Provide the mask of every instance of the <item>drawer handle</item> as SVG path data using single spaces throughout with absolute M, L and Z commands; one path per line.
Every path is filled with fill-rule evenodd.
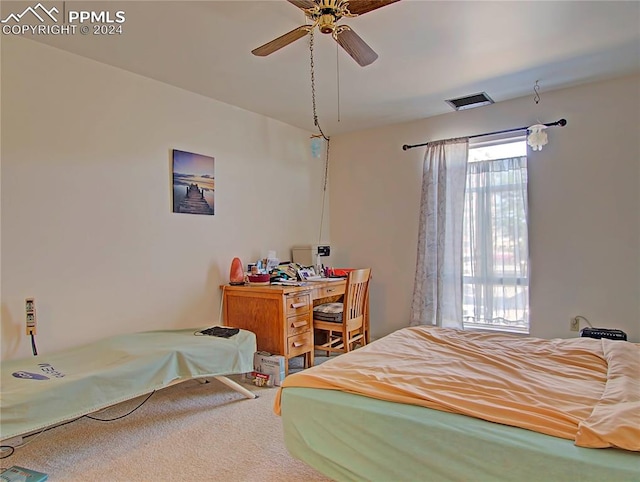
M 305 321 L 301 321 L 299 322 L 295 322 L 291 324 L 291 328 L 297 328 L 302 327 L 307 325 L 307 322 Z
M 293 342 L 292 345 L 294 348 L 298 348 L 299 347 L 304 346 L 304 343 L 298 342 Z
M 335 289 L 328 289 L 326 290 L 328 294 L 329 293 L 330 293 L 335 291 Z
M 294 309 L 296 309 L 301 308 L 306 306 L 308 304 L 305 302 L 298 302 L 300 303 L 295 303 L 291 304 L 291 308 Z

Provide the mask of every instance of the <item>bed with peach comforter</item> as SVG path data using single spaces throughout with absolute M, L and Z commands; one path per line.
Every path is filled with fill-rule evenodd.
M 401 330 L 362 348 L 286 378 L 276 400 L 275 411 L 282 415 L 287 447 L 292 454 L 337 480 L 577 480 L 640 480 L 640 346 L 629 342 L 585 338 L 549 340 L 425 327 L 414 327 Z

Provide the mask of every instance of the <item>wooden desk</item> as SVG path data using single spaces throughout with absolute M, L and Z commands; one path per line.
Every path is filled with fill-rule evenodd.
M 309 282 L 303 286 L 257 285 L 243 285 L 239 286 L 223 285 L 223 312 L 225 325 L 252 331 L 256 334 L 258 351 L 266 351 L 276 355 L 283 355 L 287 361 L 285 368 L 288 374 L 288 360 L 293 357 L 305 355 L 305 367 L 313 366 L 314 360 L 313 317 L 313 305 L 344 295 L 346 280 Z

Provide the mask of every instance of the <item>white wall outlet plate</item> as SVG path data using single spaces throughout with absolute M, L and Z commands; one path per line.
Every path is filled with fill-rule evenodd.
M 570 331 L 573 331 L 578 332 L 579 330 L 579 319 L 576 317 L 572 317 L 570 320 Z

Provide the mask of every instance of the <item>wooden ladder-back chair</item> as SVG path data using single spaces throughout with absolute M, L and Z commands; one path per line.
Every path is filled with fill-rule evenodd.
M 363 347 L 367 342 L 367 328 L 368 291 L 371 269 L 367 268 L 349 271 L 347 278 L 343 302 L 322 304 L 314 307 L 313 322 L 313 328 L 324 333 L 327 337 L 322 337 L 323 344 L 314 345 L 314 349 L 327 351 L 327 357 L 333 352 L 348 352 L 354 349 L 354 344 L 358 343 Z

